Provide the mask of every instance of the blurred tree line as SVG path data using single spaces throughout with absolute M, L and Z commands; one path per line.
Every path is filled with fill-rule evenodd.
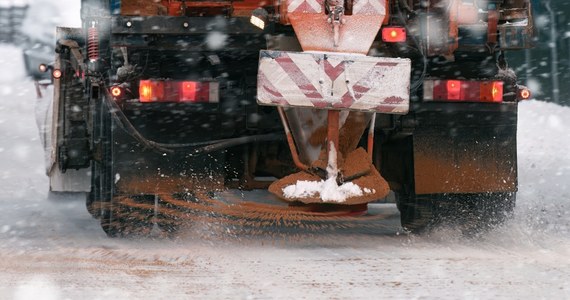
M 517 73 L 520 83 L 528 86 L 536 99 L 554 102 L 570 106 L 570 1 L 550 0 L 532 0 L 535 27 L 534 48 L 522 51 L 512 51 L 508 53 L 509 64 Z
M 27 1 L 14 1 L 0 0 L 0 43 L 20 43 L 22 40 L 22 36 L 21 29 L 22 23 L 28 9 L 28 5 Z

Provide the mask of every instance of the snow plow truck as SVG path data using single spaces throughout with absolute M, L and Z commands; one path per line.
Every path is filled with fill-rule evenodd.
M 53 76 L 54 96 L 46 126 L 45 143 L 48 174 L 52 191 L 88 191 L 86 206 L 109 236 L 145 235 L 156 228 L 174 232 L 183 213 L 204 208 L 234 216 L 231 205 L 222 209 L 216 202 L 216 192 L 226 189 L 267 189 L 285 204 L 287 213 L 318 216 L 363 215 L 369 203 L 381 200 L 393 191 L 404 228 L 415 233 L 448 221 L 486 226 L 503 222 L 514 209 L 517 187 L 517 160 L 516 139 L 518 102 L 531 97 L 528 89 L 517 83 L 517 77 L 506 61 L 505 51 L 530 48 L 533 32 L 530 0 L 234 0 L 82 0 L 82 28 L 58 28 L 54 62 L 39 67 Z

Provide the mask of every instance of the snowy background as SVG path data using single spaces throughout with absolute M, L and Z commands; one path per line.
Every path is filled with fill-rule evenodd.
M 484 237 L 469 239 L 450 229 L 435 232 L 428 236 L 409 236 L 400 231 L 397 211 L 393 205 L 377 205 L 373 209 L 386 217 L 367 225 L 324 233 L 310 232 L 298 235 L 240 234 L 233 228 L 212 228 L 204 223 L 188 229 L 177 240 L 119 240 L 106 238 L 97 221 L 90 217 L 84 207 L 84 195 L 47 194 L 48 182 L 44 174 L 43 155 L 35 118 L 36 108 L 50 101 L 49 96 L 37 100 L 32 80 L 25 78 L 21 48 L 0 44 L 0 187 L 3 192 L 0 196 L 0 299 L 147 299 L 230 298 L 263 299 L 299 298 L 320 299 L 336 298 L 365 299 L 377 298 L 558 299 L 570 299 L 570 135 L 570 107 L 533 100 L 521 104 L 518 135 L 520 188 L 515 218 L 503 227 Z M 78 26 L 79 1 L 58 4 L 65 14 L 51 16 L 50 22 Z M 52 28 L 39 26 L 37 30 L 47 30 L 38 38 L 44 38 Z M 44 3 L 38 13 L 47 12 L 46 1 L 31 1 Z M 34 32 L 33 24 L 25 28 Z

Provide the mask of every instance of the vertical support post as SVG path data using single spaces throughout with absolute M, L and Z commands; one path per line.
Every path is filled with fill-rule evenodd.
M 339 143 L 339 126 L 340 112 L 337 110 L 329 110 L 328 113 L 327 136 L 327 155 L 328 159 L 327 170 L 327 179 L 330 178 L 338 176 L 338 165 Z
M 367 153 L 368 151 L 370 161 L 372 161 L 373 157 L 374 139 L 374 132 L 376 117 L 376 113 L 373 113 L 370 124 L 368 135 L 367 148 Z
M 499 13 L 498 8 L 496 3 L 490 3 L 488 7 L 488 29 L 487 44 L 492 53 L 493 51 L 494 53 L 494 48 L 497 43 L 498 34 L 497 33 L 499 18 Z
M 36 91 L 37 98 L 40 99 L 43 97 L 42 94 L 40 85 L 38 81 L 39 80 L 35 80 L 34 82 Z
M 558 37 L 556 19 L 556 12 L 552 9 L 550 0 L 544 2 L 544 5 L 549 14 L 550 18 L 550 39 L 549 46 L 551 54 L 551 74 L 553 91 L 552 94 L 554 103 L 560 103 L 560 84 L 558 74 L 558 56 L 557 39 Z
M 297 149 L 290 130 L 285 113 L 282 107 L 277 107 L 280 116 L 286 135 L 287 140 L 290 150 L 294 164 L 300 169 L 304 171 L 308 170 L 308 166 L 301 162 L 298 155 Z

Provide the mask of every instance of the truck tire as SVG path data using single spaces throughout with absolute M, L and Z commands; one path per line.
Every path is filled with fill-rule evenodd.
M 432 227 L 436 223 L 435 206 L 429 198 L 423 199 L 419 199 L 415 194 L 405 191 L 403 191 L 396 194 L 397 204 L 400 214 L 401 225 L 404 229 L 413 233 L 419 234 Z
M 117 194 L 115 186 L 115 178 L 113 149 L 116 145 L 113 132 L 114 128 L 114 119 L 104 98 L 96 106 L 93 118 L 93 131 L 92 146 L 95 151 L 94 159 L 92 163 L 92 187 L 86 202 L 87 210 L 95 217 L 100 219 L 101 227 L 109 237 L 147 236 L 153 228 L 154 206 L 154 195 L 125 195 Z
M 516 199 L 516 193 L 502 192 L 495 193 L 457 194 L 416 195 L 412 193 L 407 194 L 401 193 L 398 195 L 399 207 L 401 215 L 401 226 L 413 233 L 422 233 L 435 228 L 445 226 L 460 229 L 463 234 L 470 236 L 487 232 L 501 225 L 513 216 Z

